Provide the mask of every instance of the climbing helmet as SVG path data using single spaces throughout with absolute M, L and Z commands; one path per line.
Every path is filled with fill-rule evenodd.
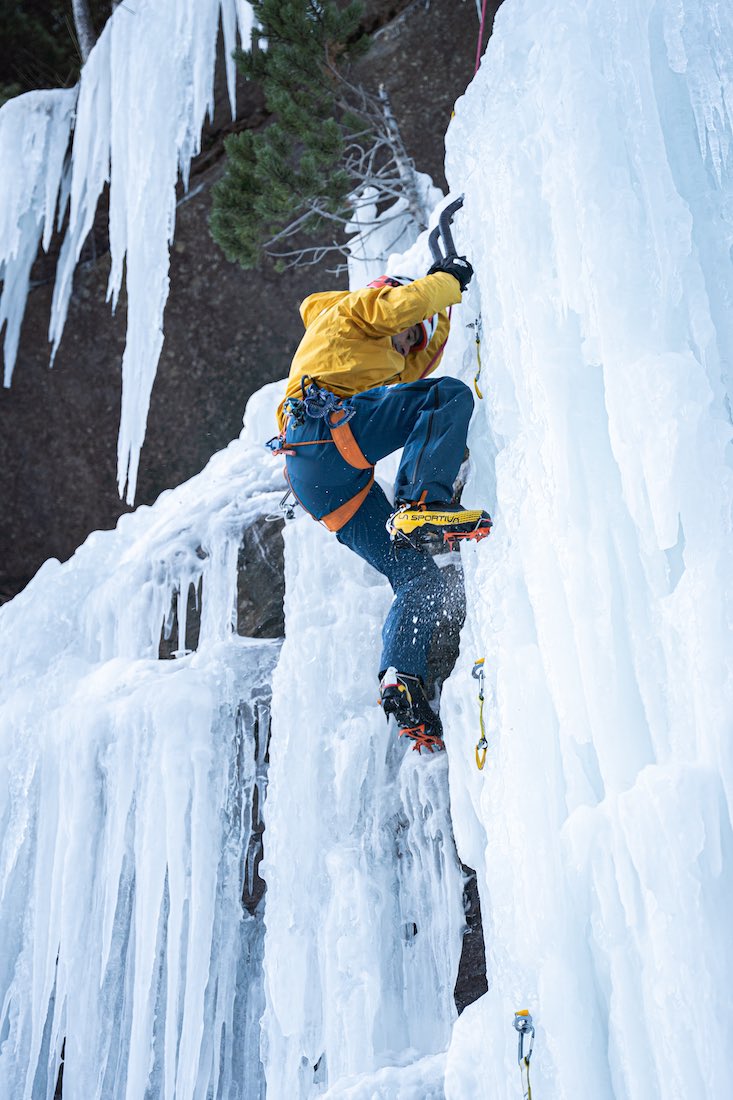
M 418 323 L 422 335 L 418 342 L 411 347 L 411 351 L 420 351 L 426 348 L 435 333 L 438 323 L 438 315 L 435 314 Z M 415 280 L 408 276 L 384 274 L 378 277 L 367 284 L 371 288 L 394 287 L 411 284 Z

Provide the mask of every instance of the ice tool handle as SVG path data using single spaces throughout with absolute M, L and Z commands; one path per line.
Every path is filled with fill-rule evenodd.
M 464 196 L 462 195 L 441 211 L 438 224 L 431 232 L 429 238 L 429 246 L 433 260 L 437 263 L 446 258 L 458 255 L 453 239 L 450 226 L 454 215 L 463 205 Z M 441 237 L 445 251 L 445 255 L 441 252 L 440 243 Z

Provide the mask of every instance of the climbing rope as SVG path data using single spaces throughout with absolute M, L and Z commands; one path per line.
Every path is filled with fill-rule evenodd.
M 513 1025 L 518 1033 L 518 1062 L 522 1076 L 523 1100 L 532 1100 L 532 1095 L 529 1077 L 530 1062 L 534 1041 L 535 1031 L 531 1015 L 527 1009 L 515 1011 Z M 525 1041 L 528 1037 L 529 1041 L 525 1054 Z
M 480 63 L 482 43 L 485 25 L 486 15 L 487 0 L 483 0 L 481 8 L 479 33 L 478 38 L 475 63 L 474 76 L 478 71 Z
M 486 758 L 488 743 L 485 735 L 485 731 L 483 715 L 484 701 L 484 657 L 475 662 L 472 672 L 472 676 L 479 681 L 479 715 L 480 737 L 476 745 L 475 752 L 476 763 L 479 770 L 483 770 Z
M 469 326 L 475 328 L 475 338 L 478 368 L 474 377 L 474 388 L 479 399 L 483 399 L 483 395 L 479 387 L 479 379 L 481 371 L 481 365 L 480 350 L 482 322 L 480 314 L 475 322 Z M 485 27 L 486 17 L 487 0 L 482 0 L 479 16 L 480 22 L 476 52 L 474 77 L 479 70 L 481 55 L 481 50 Z M 476 0 L 477 14 L 479 11 L 479 0 Z

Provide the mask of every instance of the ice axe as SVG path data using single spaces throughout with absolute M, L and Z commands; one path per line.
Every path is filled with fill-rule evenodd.
M 441 211 L 438 224 L 431 232 L 429 236 L 429 246 L 434 262 L 438 263 L 444 259 L 458 255 L 450 228 L 454 214 L 462 207 L 464 196 L 461 195 Z M 445 255 L 441 252 L 440 243 L 441 237 L 445 251 Z

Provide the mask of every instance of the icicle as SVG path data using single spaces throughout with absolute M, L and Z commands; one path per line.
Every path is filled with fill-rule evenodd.
M 4 386 L 10 386 L 16 359 L 20 330 L 28 292 L 30 272 L 41 242 L 46 251 L 51 241 L 59 191 L 64 193 L 67 175 L 64 166 L 76 100 L 76 89 L 42 92 L 32 92 L 8 101 L 0 110 L 0 191 L 0 279 L 4 282 L 0 297 L 0 332 L 6 326 L 4 345 Z
M 69 224 L 59 257 L 49 330 L 52 363 L 63 335 L 76 267 L 105 185 L 109 182 L 109 227 L 111 262 L 107 295 L 115 309 L 124 279 L 127 296 L 127 334 L 122 366 L 122 400 L 118 449 L 118 488 L 130 504 L 134 499 L 140 452 L 144 439 L 150 396 L 163 341 L 163 316 L 169 289 L 169 251 L 175 227 L 176 187 L 179 170 L 186 186 L 191 160 L 198 153 L 204 118 L 213 111 L 213 83 L 220 15 L 225 38 L 227 79 L 233 115 L 235 106 L 235 69 L 230 58 L 237 30 L 248 39 L 252 10 L 241 0 L 162 0 L 158 3 L 118 4 L 81 72 L 72 149 Z M 36 94 L 32 105 L 27 96 L 7 104 L 0 115 L 0 164 L 25 166 L 1 178 L 0 185 L 9 191 L 0 204 L 6 215 L 0 223 L 0 273 L 6 280 L 0 310 L 0 329 L 6 321 L 5 384 L 10 382 L 28 287 L 28 276 L 44 223 L 44 244 L 47 248 L 57 199 L 64 205 L 67 183 L 60 177 L 77 91 L 73 91 Z M 46 135 L 44 113 L 52 103 L 53 124 Z
M 172 1096 L 200 1100 L 211 1095 L 234 1098 L 246 1079 L 248 1095 L 257 1098 L 265 1091 L 259 1057 L 259 1020 L 263 1011 L 262 958 L 263 925 L 242 908 L 242 894 L 254 871 L 245 858 L 253 848 L 255 786 L 262 806 L 271 678 L 280 643 L 237 638 L 231 629 L 237 554 L 243 530 L 281 495 L 280 463 L 246 437 L 215 458 L 196 479 L 121 520 L 115 531 L 94 534 L 67 564 L 47 563 L 24 593 L 0 610 L 5 665 L 0 687 L 0 1077 L 9 1096 L 52 1095 L 64 1042 L 64 1089 L 74 1096 Z M 170 662 L 156 659 L 161 626 L 177 592 L 181 650 L 190 584 L 201 585 L 204 626 L 197 651 Z M 271 387 L 267 416 L 271 420 L 281 390 Z

